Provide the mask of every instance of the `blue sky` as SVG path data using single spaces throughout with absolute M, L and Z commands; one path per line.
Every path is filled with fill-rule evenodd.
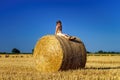
M 0 52 L 12 52 L 10 51 L 14 48 L 18 48 L 22 52 L 31 52 L 32 48 L 34 48 L 35 45 L 38 39 L 43 36 L 49 34 L 54 34 L 55 30 L 55 24 L 57 20 L 61 20 L 63 24 L 63 32 L 72 35 L 79 37 L 84 43 L 88 51 L 94 52 L 99 50 L 110 51 L 120 51 L 120 5 L 120 0 L 70 0 L 2 0 L 4 1 L 0 1 Z

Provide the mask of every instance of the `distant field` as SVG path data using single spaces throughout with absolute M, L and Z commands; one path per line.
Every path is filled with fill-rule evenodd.
M 31 54 L 10 55 L 6 55 L 0 54 L 0 80 L 120 80 L 120 55 L 118 54 L 112 55 L 114 54 L 99 54 L 93 55 L 95 54 L 88 54 L 87 58 L 87 62 L 86 67 L 85 69 L 72 70 L 66 71 L 62 71 L 51 73 L 41 73 L 37 71 L 36 72 L 34 60 Z

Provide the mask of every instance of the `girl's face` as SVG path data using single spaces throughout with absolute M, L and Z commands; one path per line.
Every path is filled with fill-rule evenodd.
M 63 25 L 61 23 L 57 23 L 57 26 L 61 27 Z

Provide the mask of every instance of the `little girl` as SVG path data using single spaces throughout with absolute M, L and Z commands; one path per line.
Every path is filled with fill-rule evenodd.
M 56 28 L 55 35 L 61 36 L 64 37 L 69 40 L 73 40 L 76 39 L 75 37 L 67 35 L 67 34 L 62 33 L 62 22 L 60 20 L 56 22 Z

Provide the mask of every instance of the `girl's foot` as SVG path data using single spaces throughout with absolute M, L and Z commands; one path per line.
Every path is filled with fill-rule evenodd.
M 75 40 L 76 38 L 77 37 L 71 36 L 70 35 L 69 40 Z

